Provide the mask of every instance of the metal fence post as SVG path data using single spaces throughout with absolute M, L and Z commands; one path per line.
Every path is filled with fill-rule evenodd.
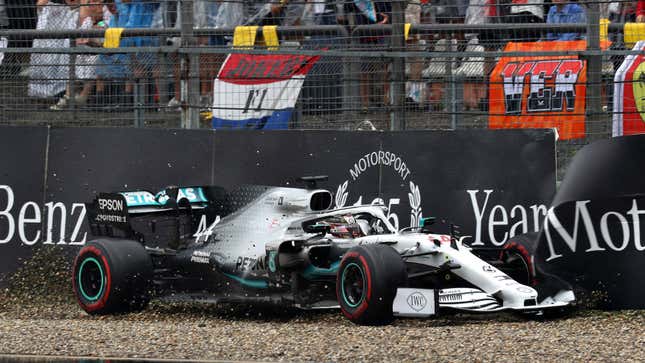
M 76 74 L 76 60 L 77 56 L 76 53 L 71 53 L 69 59 L 69 77 L 66 91 L 66 95 L 69 90 L 68 98 L 69 106 L 72 112 L 72 120 L 75 124 L 78 120 L 78 108 L 76 104 L 76 100 L 75 96 L 76 92 L 75 78 Z M 70 48 L 75 48 L 75 39 L 70 39 Z
M 168 101 L 167 91 L 169 86 L 169 82 L 167 77 L 160 76 L 158 80 L 160 90 L 158 90 L 159 100 L 160 109 L 163 109 L 163 106 L 167 105 Z M 161 75 L 174 74 L 174 70 L 171 68 L 169 59 L 168 58 L 169 53 L 161 53 L 161 52 L 157 54 L 157 58 L 159 62 L 160 71 L 159 72 Z M 159 44 L 163 45 L 166 42 L 166 38 L 162 36 L 157 37 Z
M 342 99 L 343 105 L 343 113 L 348 120 L 351 116 L 351 113 L 355 112 L 356 108 L 355 99 L 356 87 L 356 83 L 352 79 L 356 73 L 352 73 L 352 69 L 355 59 L 351 57 L 343 57 L 342 60 L 343 66 L 342 70 L 343 74 L 342 82 L 343 80 L 343 95 Z M 354 41 L 352 40 L 347 42 L 350 47 L 354 48 Z
M 78 120 L 78 106 L 77 108 L 75 93 L 76 95 L 76 86 L 75 82 L 76 76 L 76 65 L 77 57 L 76 53 L 72 53 L 69 57 L 69 76 L 68 83 L 66 89 L 66 94 L 68 93 L 69 98 L 68 100 L 72 113 L 72 120 L 75 124 Z M 76 46 L 76 38 L 69 38 L 69 47 L 73 50 Z M 78 18 L 76 26 L 79 27 L 80 18 Z
M 355 113 L 360 107 L 360 89 L 361 85 L 360 74 L 361 70 L 360 66 L 361 58 L 353 57 L 347 57 L 347 63 L 343 69 L 344 72 L 348 72 L 345 76 L 345 83 L 347 87 L 346 89 L 348 92 L 344 94 L 344 98 L 348 98 L 347 103 L 349 106 L 348 113 Z M 350 46 L 353 51 L 362 50 L 355 31 L 353 31 L 350 38 Z
M 392 103 L 392 110 L 390 114 L 391 120 L 391 130 L 402 130 L 406 129 L 405 120 L 405 58 L 400 56 L 394 56 L 392 59 L 391 89 Z M 400 0 L 396 0 L 392 2 L 392 24 L 391 47 L 392 51 L 397 52 L 401 52 L 405 50 L 405 22 L 404 5 L 406 2 Z
M 182 53 L 181 71 L 182 77 L 181 81 L 182 109 L 182 128 L 194 129 L 199 128 L 200 83 L 199 76 L 199 54 L 191 53 Z M 188 48 L 194 47 L 196 43 L 193 30 L 193 0 L 181 0 L 181 47 Z
M 463 119 L 464 105 L 464 89 L 465 77 L 461 75 L 455 75 L 453 70 L 450 76 L 451 77 L 450 81 L 452 85 L 450 88 L 451 98 L 451 111 L 452 113 L 451 118 L 451 127 L 454 131 L 458 128 Z
M 456 107 L 457 101 L 456 96 L 457 92 L 455 88 L 456 86 L 456 80 L 454 74 L 454 70 L 453 66 L 454 58 L 452 57 L 446 57 L 444 65 L 444 83 L 447 87 L 447 92 L 444 93 L 444 98 L 445 110 L 450 113 L 451 123 L 451 127 L 453 130 L 456 129 L 457 122 L 456 117 L 457 117 L 456 112 L 457 112 Z
M 586 133 L 587 141 L 589 142 L 606 137 L 607 129 L 602 118 L 601 89 L 602 87 L 602 58 L 600 44 L 600 8 L 598 2 L 592 2 L 588 4 L 587 21 L 587 51 L 593 52 L 587 56 L 587 76 L 586 99 Z
M 134 121 L 133 126 L 139 128 L 144 128 L 144 117 L 145 97 L 146 93 L 145 89 L 145 85 L 140 78 L 135 79 L 133 99 L 134 107 Z

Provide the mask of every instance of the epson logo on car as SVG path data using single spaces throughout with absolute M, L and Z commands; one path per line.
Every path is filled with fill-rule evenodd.
M 120 211 L 118 212 L 124 211 L 124 204 L 122 200 L 107 199 L 103 198 L 99 198 L 98 201 L 99 207 L 101 210 L 116 211 Z

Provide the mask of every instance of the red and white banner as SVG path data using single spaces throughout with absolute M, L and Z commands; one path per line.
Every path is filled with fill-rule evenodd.
M 288 122 L 307 74 L 319 58 L 318 56 L 287 55 L 264 55 L 230 54 L 224 63 L 214 83 L 213 102 L 213 128 L 233 128 L 283 129 L 288 128 Z
M 613 119 L 612 136 L 619 136 L 645 133 L 645 56 L 642 52 L 645 48 L 645 41 L 640 41 L 634 46 L 633 50 L 641 52 L 640 54 L 632 54 L 627 56 L 617 71 L 614 78 Z

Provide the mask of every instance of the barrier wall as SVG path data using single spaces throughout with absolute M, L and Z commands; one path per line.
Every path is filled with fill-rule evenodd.
M 4 272 L 13 271 L 20 266 L 23 260 L 31 255 L 33 246 L 42 242 L 42 224 L 40 223 L 45 195 L 45 175 L 47 150 L 49 133 L 47 127 L 1 127 L 0 133 L 0 275 Z
M 329 181 L 320 186 L 335 192 L 335 206 L 344 206 L 360 203 L 382 202 L 389 207 L 389 219 L 400 228 L 416 225 L 421 217 L 434 216 L 439 219 L 438 228 L 447 231 L 449 223 L 460 225 L 462 234 L 472 236 L 467 240 L 473 246 L 499 246 L 511 235 L 539 229 L 555 189 L 555 137 L 552 130 L 367 132 L 315 131 L 277 131 L 271 132 L 95 128 L 6 128 L 0 128 L 0 207 L 0 273 L 14 272 L 19 257 L 27 257 L 33 248 L 46 248 L 56 245 L 64 246 L 73 255 L 78 247 L 91 238 L 88 233 L 85 206 L 99 192 L 147 189 L 155 192 L 169 185 L 220 185 L 230 190 L 241 184 L 299 186 L 295 178 L 306 175 L 329 175 Z
M 544 272 L 555 275 L 587 290 L 602 292 L 601 301 L 604 308 L 645 308 L 645 292 L 643 288 L 642 269 L 645 264 L 645 186 L 643 182 L 643 157 L 645 153 L 645 134 L 598 141 L 583 148 L 575 157 L 552 203 L 552 207 L 539 237 L 535 257 Z

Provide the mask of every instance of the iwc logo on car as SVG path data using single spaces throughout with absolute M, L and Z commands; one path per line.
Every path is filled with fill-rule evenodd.
M 419 312 L 425 308 L 427 304 L 427 300 L 425 296 L 419 292 L 415 292 L 411 294 L 410 294 L 406 300 L 409 307 L 418 312 Z
M 422 215 L 421 198 L 418 184 L 411 180 L 412 173 L 409 167 L 400 156 L 392 152 L 380 150 L 368 153 L 355 162 L 349 170 L 349 174 L 350 178 L 338 186 L 335 198 L 335 208 L 341 208 L 347 206 L 349 194 L 348 190 L 350 183 L 356 181 L 370 168 L 382 166 L 394 173 L 401 179 L 403 185 L 407 185 L 409 189 L 405 191 L 407 194 L 410 207 L 410 226 L 418 226 Z M 393 206 L 401 204 L 401 198 L 390 198 L 387 202 L 381 198 L 376 198 L 371 201 L 371 205 L 384 205 L 388 207 L 387 217 L 397 230 L 400 230 L 399 216 L 392 211 Z M 357 205 L 368 204 L 363 201 L 363 195 L 360 195 L 352 205 Z

